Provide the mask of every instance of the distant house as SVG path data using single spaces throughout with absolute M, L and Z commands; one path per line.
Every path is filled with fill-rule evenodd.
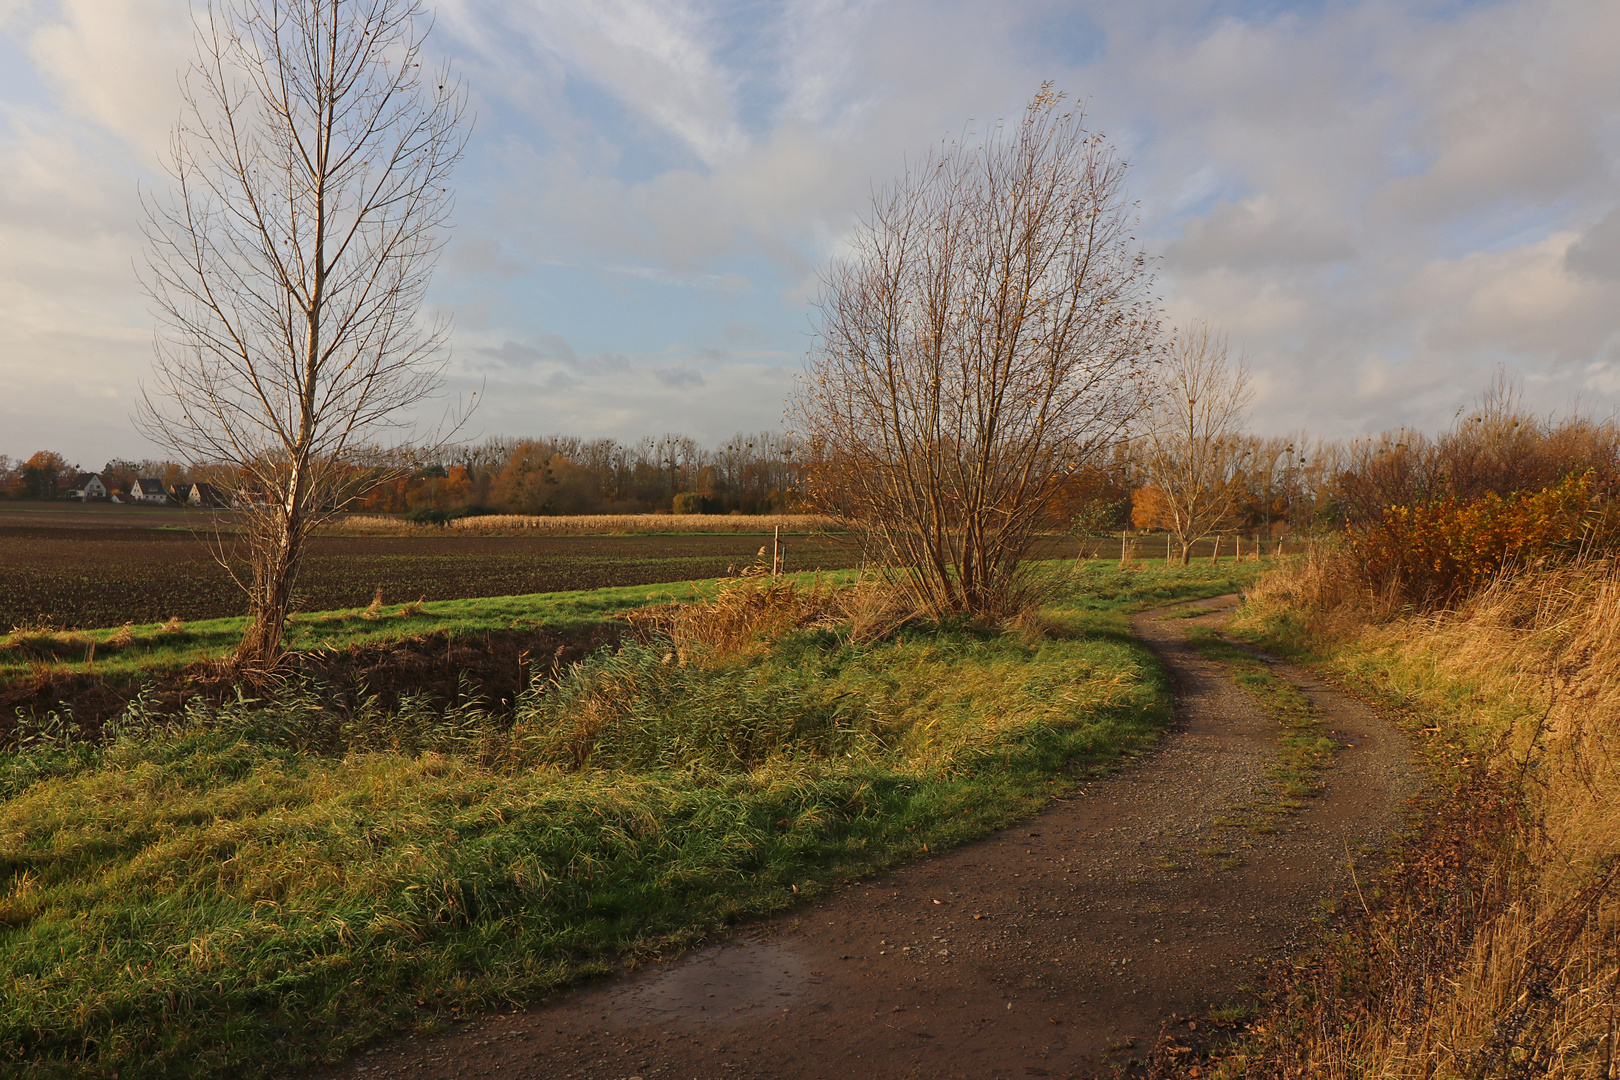
M 155 479 L 143 478 L 134 481 L 128 493 L 130 500 L 138 504 L 153 505 L 168 505 L 170 499 L 161 482 Z
M 168 492 L 164 490 L 164 483 L 158 479 L 139 479 L 130 485 L 130 502 L 140 502 L 151 507 L 165 507 L 168 503 Z
M 215 486 L 206 482 L 198 482 L 181 489 L 185 494 L 184 501 L 189 505 L 197 507 L 222 508 L 230 506 L 230 499 Z
M 83 501 L 106 501 L 109 496 L 108 490 L 101 478 L 95 474 L 79 474 L 74 478 L 68 491 L 68 497 Z

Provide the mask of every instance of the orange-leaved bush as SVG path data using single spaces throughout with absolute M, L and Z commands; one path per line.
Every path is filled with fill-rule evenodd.
M 1352 530 L 1348 545 L 1368 584 L 1378 589 L 1392 589 L 1407 602 L 1423 607 L 1442 607 L 1470 594 L 1507 568 L 1566 560 L 1611 531 L 1593 496 L 1594 476 L 1590 471 L 1536 491 L 1518 492 L 1505 497 L 1492 492 L 1473 498 L 1450 496 L 1427 503 L 1388 507 L 1379 519 Z

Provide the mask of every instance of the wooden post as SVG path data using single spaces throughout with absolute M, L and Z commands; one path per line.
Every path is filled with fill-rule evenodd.
M 1172 534 L 1167 528 L 1166 537 L 1166 546 L 1165 563 L 1167 569 L 1170 566 L 1172 553 Z
M 1214 540 L 1214 546 L 1212 550 L 1211 565 L 1218 563 L 1219 553 L 1219 548 L 1221 540 L 1221 535 L 1217 533 Z
M 773 539 L 773 554 L 772 573 L 773 579 L 779 575 L 781 563 L 780 540 L 780 525 L 775 527 Z
M 1127 564 L 1127 537 L 1128 529 L 1122 529 L 1120 565 L 1123 569 Z

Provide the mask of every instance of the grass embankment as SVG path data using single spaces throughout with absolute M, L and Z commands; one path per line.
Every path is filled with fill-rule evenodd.
M 688 601 L 713 592 L 718 581 L 711 580 L 525 595 L 370 606 L 294 615 L 287 629 L 287 645 L 291 650 L 340 649 L 442 633 L 458 637 L 536 628 L 570 631 L 650 603 Z M 108 679 L 134 679 L 226 656 L 235 648 L 248 621 L 244 616 L 189 622 L 180 621 L 78 631 L 18 630 L 0 637 L 0 680 L 18 675 L 93 674 Z M 813 575 L 797 575 L 808 583 Z
M 1389 704 L 1404 721 L 1435 776 L 1437 796 L 1386 872 L 1352 900 L 1315 953 L 1281 972 L 1249 1040 L 1218 1074 L 1233 1077 L 1613 1077 L 1620 1031 L 1620 726 L 1620 579 L 1612 564 L 1546 571 L 1499 583 L 1453 611 L 1432 615 L 1372 616 L 1345 600 L 1326 560 L 1308 560 L 1261 583 L 1248 604 L 1247 630 L 1273 647 L 1310 655 L 1340 677 Z
M 286 644 L 292 651 L 337 650 L 437 634 L 470 638 L 490 633 L 541 628 L 569 633 L 651 603 L 685 602 L 714 594 L 719 578 L 669 583 L 467 599 L 386 604 L 295 614 L 288 622 Z M 240 616 L 187 622 L 175 618 L 166 622 L 84 630 L 21 629 L 0 635 L 0 682 L 20 676 L 91 675 L 107 680 L 128 681 L 228 656 L 239 642 L 248 619 Z M 1201 565 L 1164 577 L 1162 561 L 1144 577 L 1118 573 L 1106 561 L 1075 566 L 1060 561 L 1045 564 L 1044 571 L 1062 581 L 1084 575 L 1087 589 L 1097 590 L 1077 604 L 1100 609 L 1126 604 L 1178 599 L 1179 581 L 1198 581 L 1200 588 L 1234 591 L 1253 579 L 1258 564 L 1225 562 L 1213 567 Z M 856 571 L 793 574 L 790 579 L 807 588 L 818 577 L 833 584 L 853 580 Z
M 1152 744 L 1168 716 L 1169 692 L 1150 656 L 1130 635 L 1124 612 L 1138 606 L 1231 590 L 1253 567 L 1227 566 L 1130 572 L 1094 565 L 1063 577 L 1068 593 L 1017 631 L 885 629 L 882 592 L 734 588 L 715 601 L 644 621 L 644 640 L 534 683 L 508 714 L 406 701 L 397 712 L 335 708 L 312 686 L 292 686 L 275 701 L 196 704 L 181 718 L 143 717 L 138 706 L 98 744 L 37 742 L 0 756 L 0 1070 L 29 1077 L 260 1075 L 336 1055 L 372 1036 L 529 998 L 635 958 L 688 945 L 735 920 L 779 909 L 835 884 L 976 836 L 1038 809 L 1079 771 L 1109 767 Z

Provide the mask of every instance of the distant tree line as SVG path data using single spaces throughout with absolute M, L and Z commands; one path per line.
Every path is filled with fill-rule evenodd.
M 402 464 L 385 454 L 356 453 L 347 465 L 353 496 L 345 508 L 359 512 L 440 515 L 469 511 L 544 515 L 658 512 L 767 514 L 795 510 L 801 501 L 802 465 L 795 443 L 777 432 L 739 433 L 713 449 L 679 433 L 644 438 L 633 443 L 559 435 L 540 438 L 497 437 L 443 451 L 435 459 Z M 228 468 L 206 463 L 118 459 L 107 462 L 98 474 L 110 495 L 127 495 L 136 479 L 157 479 L 169 491 L 202 481 L 235 491 L 245 485 L 229 483 Z M 56 452 L 41 451 L 21 462 L 0 456 L 0 497 L 19 499 L 66 498 L 82 471 Z
M 1520 408 L 1509 387 L 1497 386 L 1450 430 L 1434 436 L 1406 428 L 1347 440 L 1322 439 L 1304 431 L 1286 436 L 1237 435 L 1225 454 L 1221 482 L 1225 494 L 1217 531 L 1269 537 L 1319 535 L 1376 520 L 1390 507 L 1547 488 L 1567 476 L 1592 471 L 1595 495 L 1606 499 L 1620 493 L 1620 431 L 1613 423 L 1537 417 Z M 735 436 L 714 449 L 676 433 L 629 442 L 558 435 L 542 438 L 496 437 L 455 449 L 376 486 L 369 486 L 368 472 L 384 473 L 384 463 L 359 459 L 352 465 L 357 495 L 348 508 L 366 513 L 453 513 L 467 510 L 535 515 L 656 512 L 764 514 L 802 509 L 809 462 L 802 448 L 783 434 L 767 432 Z M 1152 480 L 1150 443 L 1143 435 L 1121 440 L 1087 466 L 1058 479 L 1043 531 L 1094 533 L 1167 528 L 1166 498 Z M 41 450 L 24 460 L 0 456 L 0 498 L 63 499 L 82 471 L 58 453 Z M 225 486 L 219 466 L 115 458 L 98 472 L 110 494 L 127 494 L 136 479 L 158 479 L 169 491 L 202 481 Z
M 714 449 L 679 433 L 644 438 L 633 443 L 559 435 L 542 438 L 498 437 L 460 448 L 371 487 L 351 504 L 354 510 L 383 513 L 446 512 L 482 507 L 497 512 L 540 515 L 646 513 L 650 512 L 763 514 L 790 511 L 799 504 L 802 468 L 794 442 L 775 432 L 736 435 Z
M 500 436 L 463 446 L 401 472 L 395 462 L 357 457 L 351 466 L 356 495 L 347 508 L 358 512 L 386 514 L 484 512 L 545 515 L 655 512 L 768 514 L 802 509 L 807 465 L 802 449 L 790 437 L 768 431 L 737 435 L 713 449 L 679 433 L 643 438 L 633 443 L 560 435 L 538 438 Z M 1232 501 L 1222 528 L 1280 534 L 1320 531 L 1342 525 L 1345 510 L 1381 496 L 1366 489 L 1396 483 L 1389 457 L 1374 452 L 1380 445 L 1411 462 L 1399 483 L 1433 483 L 1419 449 L 1428 445 L 1419 434 L 1399 432 L 1346 444 L 1298 436 L 1273 438 L 1244 436 L 1230 487 Z M 1044 528 L 1049 531 L 1101 532 L 1164 528 L 1163 498 L 1150 480 L 1141 439 L 1123 440 L 1089 466 L 1059 479 Z M 65 499 L 84 471 L 55 451 L 40 451 L 23 460 L 0 456 L 0 499 Z M 228 488 L 226 469 L 207 463 L 113 459 L 97 472 L 110 495 L 124 497 L 137 479 L 157 479 L 170 492 L 202 481 Z

